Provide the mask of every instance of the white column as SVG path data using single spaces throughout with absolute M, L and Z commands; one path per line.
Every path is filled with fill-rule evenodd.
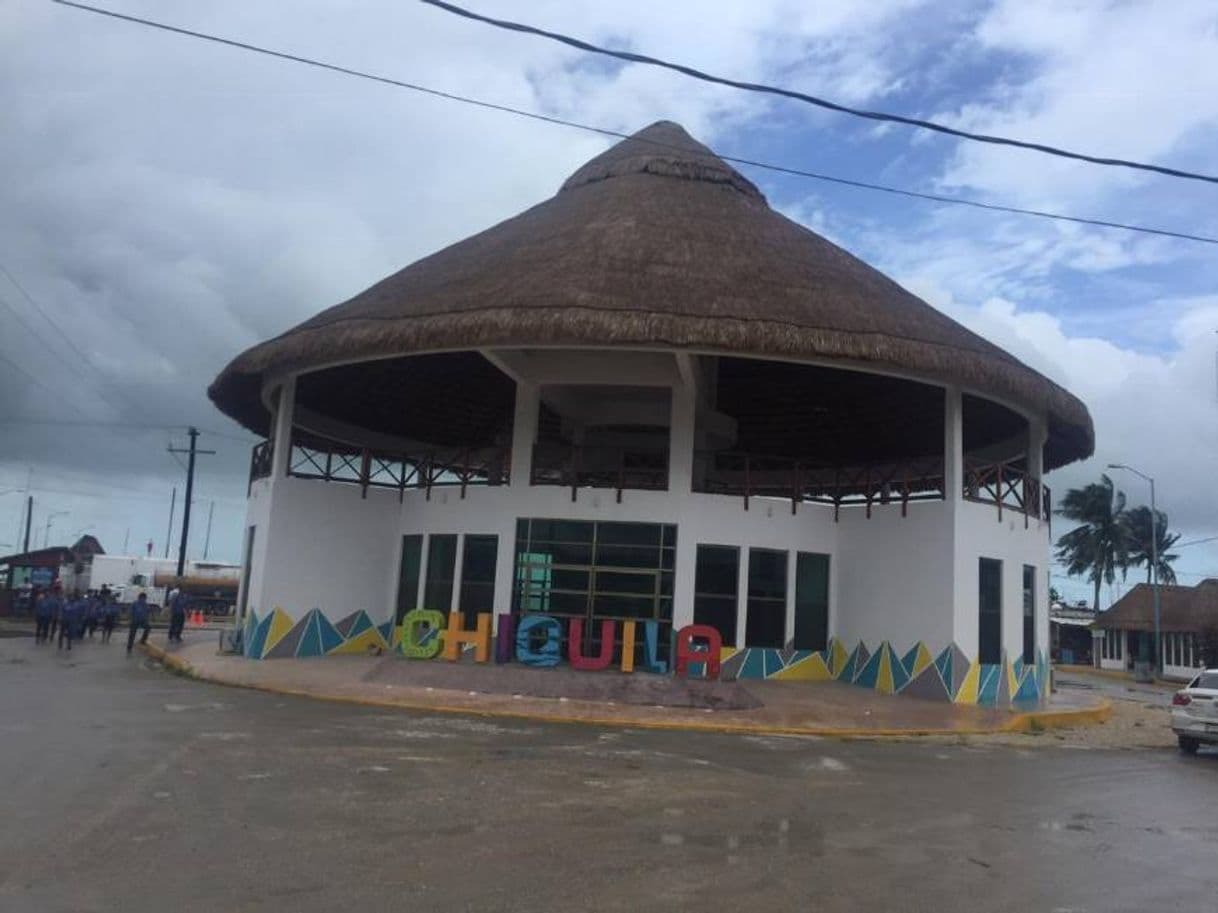
M 510 486 L 514 489 L 526 489 L 530 484 L 534 443 L 536 439 L 539 414 L 539 389 L 536 384 L 518 380 L 516 387 L 515 410 L 512 439 Z
M 944 436 L 944 452 L 945 466 L 944 471 L 945 499 L 956 502 L 961 501 L 964 475 L 963 456 L 962 396 L 959 387 L 947 387 L 945 391 Z
M 463 558 L 465 533 L 457 534 L 456 550 L 454 558 L 453 577 L 453 583 L 449 611 L 454 612 L 460 609 L 460 583 L 463 570 Z
M 1044 447 L 1047 440 L 1047 431 L 1044 420 L 1039 419 L 1029 421 L 1028 430 L 1028 442 L 1027 463 L 1029 476 L 1039 481 L 1043 478 L 1043 459 Z
M 669 469 L 669 491 L 678 494 L 686 494 L 692 491 L 692 483 L 697 395 L 696 389 L 686 384 L 677 384 L 672 387 L 670 417 Z
M 273 480 L 286 477 L 289 469 L 292 431 L 294 414 L 296 379 L 293 375 L 284 380 L 278 391 L 273 427 L 273 459 L 274 463 L 271 476 Z

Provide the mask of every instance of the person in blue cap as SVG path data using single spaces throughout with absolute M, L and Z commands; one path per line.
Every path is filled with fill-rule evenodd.
M 82 637 L 86 635 L 92 640 L 101 619 L 101 603 L 96 591 L 91 590 L 86 593 L 86 608 L 84 618 L 84 630 Z
M 60 608 L 57 596 L 51 591 L 43 591 L 36 595 L 35 609 L 36 629 L 35 643 L 47 643 L 51 636 L 51 630 L 52 620 L 57 617 Z
M 102 633 L 101 640 L 102 644 L 108 644 L 118 620 L 119 608 L 117 601 L 109 590 L 103 589 L 101 596 L 102 602 L 100 611 L 101 615 L 101 627 Z
M 150 612 L 145 592 L 141 592 L 132 606 L 127 645 L 127 653 L 131 652 L 134 645 L 137 629 L 142 629 L 141 644 L 146 644 L 150 631 Z
M 86 602 L 77 591 L 71 600 L 64 605 L 61 611 L 57 648 L 64 648 L 66 640 L 66 649 L 71 651 L 73 638 L 79 638 L 84 620 L 84 614 L 86 610 Z

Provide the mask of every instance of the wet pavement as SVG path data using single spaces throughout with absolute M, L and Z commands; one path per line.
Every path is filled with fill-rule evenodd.
M 124 657 L 121 645 L 82 644 L 68 658 L 24 639 L 0 640 L 0 774 L 6 783 L 0 841 L 0 911 L 331 911 L 344 908 L 423 910 L 680 910 L 694 908 L 951 911 L 1213 909 L 1218 892 L 1218 752 L 1188 758 L 1170 749 L 1119 751 L 991 745 L 963 739 L 874 743 L 502 722 L 365 708 L 210 685 L 171 676 L 143 656 Z

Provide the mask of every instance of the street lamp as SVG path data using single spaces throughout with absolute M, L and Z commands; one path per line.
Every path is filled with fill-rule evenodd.
M 1162 659 L 1160 621 L 1160 598 L 1157 543 L 1158 535 L 1158 523 L 1155 493 L 1155 479 L 1126 464 L 1108 464 L 1108 468 L 1126 470 L 1140 477 L 1149 483 L 1150 490 L 1151 526 L 1152 597 L 1153 605 L 1155 668 L 1157 677 L 1162 677 Z
M 67 516 L 71 511 L 57 511 L 49 513 L 46 522 L 44 533 L 44 548 L 48 547 L 49 537 L 49 532 L 54 519 L 58 516 Z

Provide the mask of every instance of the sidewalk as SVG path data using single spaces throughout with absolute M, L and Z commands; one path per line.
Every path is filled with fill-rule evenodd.
M 709 686 L 724 697 L 717 707 L 705 688 L 691 688 L 690 707 L 503 693 L 493 665 L 414 662 L 399 657 L 334 656 L 316 659 L 250 661 L 237 656 L 218 654 L 214 632 L 193 633 L 181 647 L 166 649 L 162 643 L 149 643 L 144 649 L 172 669 L 203 681 L 318 699 L 411 710 L 613 726 L 777 735 L 811 735 L 852 738 L 928 735 L 988 734 L 1087 725 L 1105 721 L 1112 711 L 1109 701 L 1090 695 L 1056 696 L 1046 708 L 1029 712 L 1016 712 L 881 695 L 863 688 L 836 682 L 801 682 L 687 683 Z M 599 678 L 607 688 L 627 677 L 609 673 L 571 672 L 575 676 Z M 548 677 L 562 670 L 534 670 Z M 684 700 L 680 693 L 673 699 L 667 688 L 665 700 Z M 427 683 L 439 681 L 445 677 L 448 688 Z

